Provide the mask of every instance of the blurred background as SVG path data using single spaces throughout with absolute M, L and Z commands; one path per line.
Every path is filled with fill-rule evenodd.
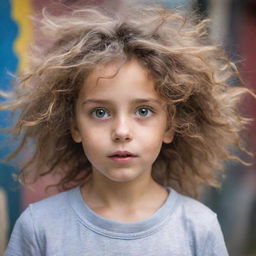
M 204 17 L 209 17 L 212 21 L 210 31 L 211 40 L 217 43 L 223 44 L 232 60 L 237 64 L 247 87 L 256 92 L 256 0 L 178 0 L 152 1 L 126 0 L 131 3 L 140 2 L 150 2 L 163 4 L 167 8 L 173 8 L 177 7 L 199 12 Z M 248 167 L 235 163 L 227 164 L 227 176 L 221 189 L 208 189 L 200 199 L 217 213 L 225 238 L 230 255 L 235 256 L 256 256 L 256 163 Z M 52 6 L 53 0 L 0 0 L 0 90 L 7 90 L 12 87 L 14 73 L 25 71 L 28 66 L 28 54 L 29 44 L 34 41 L 40 44 L 40 34 L 37 29 L 32 23 L 29 17 L 39 13 L 43 7 Z M 9 235 L 17 218 L 27 205 L 56 193 L 56 191 L 44 192 L 45 186 L 52 182 L 52 177 L 45 177 L 29 188 L 22 188 L 13 178 L 13 174 L 18 173 L 19 167 L 15 161 L 5 163 L 1 160 L 0 165 L 0 256 L 8 241 Z M 6 134 L 0 133 L 0 159 L 2 159 L 14 149 L 15 145 Z M 256 119 L 256 101 L 248 97 L 241 108 L 245 115 Z M 123 3 L 119 0 L 101 0 L 89 1 L 83 0 L 88 4 L 99 5 L 114 9 L 122 8 Z M 245 138 L 249 144 L 250 151 L 256 152 L 256 123 L 254 120 Z M 0 128 L 8 127 L 11 123 L 7 112 L 0 112 Z M 59 0 L 63 5 L 75 4 L 75 0 Z M 56 11 L 61 12 L 61 6 Z

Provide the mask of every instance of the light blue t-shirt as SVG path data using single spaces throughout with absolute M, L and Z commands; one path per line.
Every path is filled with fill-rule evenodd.
M 226 256 L 228 255 L 221 230 L 215 213 L 199 202 L 195 200 L 180 194 L 168 187 L 169 195 L 162 207 L 155 212 L 152 216 L 141 221 L 126 223 L 107 219 L 98 215 L 86 205 L 81 195 L 79 187 L 72 189 L 36 203 L 30 205 L 23 213 L 17 221 L 4 256 L 139 256 L 143 255 L 150 256 Z

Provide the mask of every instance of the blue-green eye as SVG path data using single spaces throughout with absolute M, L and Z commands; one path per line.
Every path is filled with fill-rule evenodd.
M 90 113 L 95 117 L 101 119 L 108 117 L 109 115 L 107 111 L 101 108 L 99 108 L 94 110 Z
M 143 107 L 139 108 L 136 112 L 136 114 L 140 116 L 141 117 L 148 117 L 152 115 L 153 113 L 154 112 L 150 109 L 146 107 Z

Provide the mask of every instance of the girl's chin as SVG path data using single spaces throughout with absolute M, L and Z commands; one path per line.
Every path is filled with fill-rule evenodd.
M 107 179 L 113 182 L 122 183 L 130 182 L 136 180 L 138 178 L 139 174 L 135 175 L 135 173 L 124 171 L 118 171 L 118 173 L 112 173 L 104 176 L 107 178 Z
M 126 176 L 108 176 L 107 178 L 111 181 L 117 183 L 123 183 L 130 182 L 136 179 L 136 177 Z
M 144 175 L 145 179 L 147 175 L 145 171 L 143 170 L 129 167 L 127 168 L 120 168 L 100 170 L 93 170 L 95 178 L 102 180 L 104 183 L 104 180 L 119 183 L 125 183 L 134 181 L 140 179 L 138 178 L 143 178 Z

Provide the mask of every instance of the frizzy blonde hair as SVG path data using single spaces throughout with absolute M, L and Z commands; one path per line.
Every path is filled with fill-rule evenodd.
M 211 45 L 208 39 L 208 20 L 199 21 L 195 16 L 189 17 L 180 12 L 159 7 L 136 6 L 123 13 L 115 14 L 105 9 L 90 7 L 74 10 L 68 15 L 54 16 L 45 13 L 41 23 L 46 37 L 51 43 L 44 55 L 33 65 L 30 72 L 20 78 L 15 99 L 2 104 L 1 109 L 21 110 L 14 132 L 22 137 L 20 145 L 11 157 L 15 157 L 31 139 L 35 146 L 33 154 L 20 170 L 19 178 L 22 183 L 26 183 L 29 177 L 33 177 L 34 181 L 40 177 L 49 173 L 61 173 L 61 179 L 57 185 L 60 190 L 65 190 L 77 184 L 81 184 L 91 174 L 91 166 L 84 153 L 81 145 L 74 142 L 71 136 L 70 123 L 74 115 L 74 105 L 81 86 L 86 78 L 96 67 L 103 66 L 111 61 L 118 59 L 123 63 L 131 59 L 136 59 L 149 73 L 155 81 L 156 91 L 167 104 L 170 124 L 174 131 L 174 141 L 170 144 L 163 144 L 161 151 L 153 166 L 152 177 L 162 185 L 169 185 L 185 195 L 196 196 L 200 185 L 218 186 L 217 173 L 224 170 L 224 161 L 238 158 L 230 153 L 231 146 L 237 146 L 241 148 L 240 133 L 249 121 L 240 115 L 237 108 L 242 95 L 248 93 L 247 89 L 237 86 L 232 88 L 229 84 L 234 77 L 241 84 L 239 75 L 234 64 L 229 60 L 220 46 Z

